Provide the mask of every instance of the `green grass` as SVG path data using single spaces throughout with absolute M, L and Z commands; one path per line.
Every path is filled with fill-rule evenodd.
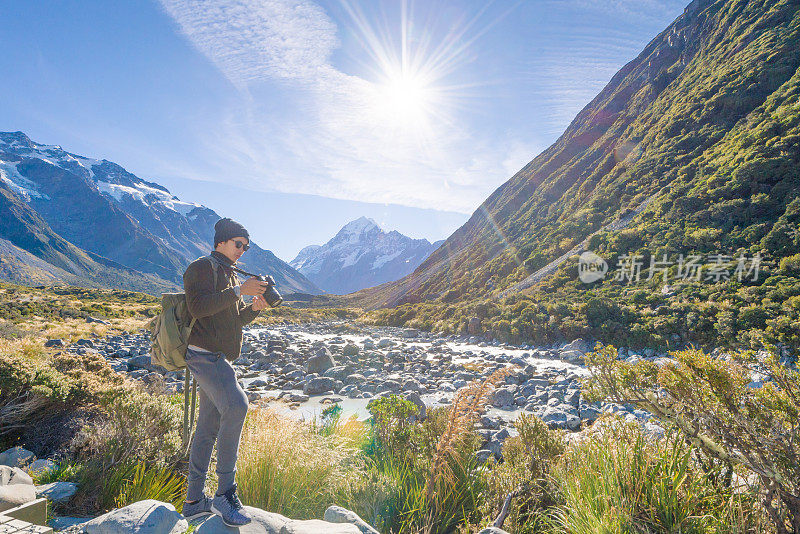
M 740 493 L 718 482 L 714 472 L 703 472 L 694 461 L 692 449 L 676 436 L 669 436 L 659 441 L 648 441 L 638 427 L 621 424 L 606 426 L 602 432 L 568 450 L 555 473 L 563 493 L 564 503 L 557 513 L 563 531 L 578 534 L 603 532 L 618 533 L 642 531 L 652 532 L 713 533 L 756 532 L 760 527 L 758 514 L 751 512 L 757 505 L 757 495 L 746 490 Z
M 181 512 L 186 495 L 186 481 L 184 476 L 168 468 L 148 467 L 146 463 L 140 462 L 132 467 L 127 466 L 121 469 L 122 479 L 114 501 L 115 507 L 122 507 L 141 500 L 152 499 L 173 504 L 178 512 Z

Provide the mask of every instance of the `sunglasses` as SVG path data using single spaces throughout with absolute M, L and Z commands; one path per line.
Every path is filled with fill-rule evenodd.
M 244 242 L 238 240 L 234 240 L 237 249 L 242 249 L 246 251 L 250 248 L 249 244 L 243 243 Z

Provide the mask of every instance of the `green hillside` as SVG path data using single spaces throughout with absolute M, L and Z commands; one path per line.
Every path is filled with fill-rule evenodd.
M 794 1 L 723 0 L 694 3 L 612 78 L 606 87 L 580 112 L 559 139 L 492 194 L 457 232 L 411 275 L 399 281 L 353 294 L 354 301 L 375 308 L 399 305 L 372 313 L 373 321 L 450 331 L 466 331 L 471 318 L 474 331 L 489 332 L 499 338 L 545 342 L 578 336 L 590 336 L 633 346 L 673 346 L 679 343 L 753 345 L 764 332 L 769 341 L 797 346 L 800 326 L 800 2 Z M 590 249 L 608 262 L 608 276 L 590 284 L 579 281 L 577 253 Z M 699 255 L 700 280 L 679 277 L 679 255 Z M 642 265 L 640 280 L 616 280 L 627 257 Z M 662 273 L 648 280 L 651 259 L 664 260 L 670 265 L 666 290 Z M 741 256 L 746 270 L 735 270 Z

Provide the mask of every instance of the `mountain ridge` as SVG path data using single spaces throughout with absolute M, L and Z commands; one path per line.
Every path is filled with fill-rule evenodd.
M 34 142 L 22 132 L 0 132 L 0 179 L 9 195 L 15 195 L 44 221 L 52 231 L 82 250 L 164 281 L 173 288 L 182 285 L 182 273 L 188 263 L 209 252 L 213 240 L 213 225 L 220 217 L 212 210 L 196 203 L 182 201 L 159 184 L 141 179 L 113 162 L 84 157 L 65 151 L 58 145 L 46 145 Z M 244 269 L 273 275 L 282 292 L 321 293 L 315 285 L 273 254 L 254 243 L 241 264 Z M 82 271 L 73 274 L 83 277 L 87 273 Z
M 797 222 L 800 154 L 797 102 L 800 83 L 800 6 L 797 1 L 723 0 L 694 1 L 615 75 L 577 115 L 557 140 L 498 188 L 446 242 L 406 278 L 347 296 L 348 303 L 374 309 L 377 322 L 465 332 L 470 321 L 498 337 L 547 341 L 582 336 L 661 345 L 676 340 L 704 343 L 726 332 L 726 342 L 750 343 L 755 335 L 748 306 L 759 307 L 759 323 L 773 341 L 797 343 L 783 323 L 799 325 L 796 309 L 784 309 L 770 297 L 771 285 L 780 282 L 783 295 L 794 295 L 793 259 L 800 250 L 800 232 L 787 233 Z M 606 278 L 585 286 L 577 277 L 579 245 L 583 242 L 613 267 L 625 257 L 638 254 L 646 265 L 653 257 L 697 254 L 709 257 L 716 252 L 727 257 L 763 255 L 766 278 L 752 285 L 745 298 L 736 280 L 703 285 L 683 281 L 672 295 L 661 295 L 653 280 L 630 286 Z M 706 324 L 689 328 L 702 316 L 716 317 L 718 326 L 740 316 L 728 330 Z M 670 318 L 668 328 L 646 314 L 655 305 Z M 529 285 L 522 282 L 555 261 L 555 268 Z M 606 323 L 593 319 L 593 309 L 615 310 Z M 624 228 L 610 224 L 634 215 Z

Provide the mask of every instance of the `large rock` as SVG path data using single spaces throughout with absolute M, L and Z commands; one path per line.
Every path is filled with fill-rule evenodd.
M 594 348 L 594 344 L 579 337 L 563 347 L 562 348 L 559 354 L 559 358 L 564 361 L 575 363 L 578 363 L 582 361 L 584 354 L 591 352 Z
M 127 360 L 128 370 L 133 371 L 139 369 L 148 370 L 146 371 L 161 373 L 165 373 L 166 369 L 156 365 L 152 364 L 151 357 L 148 355 L 140 355 L 131 357 Z
M 474 456 L 479 465 L 485 464 L 489 459 L 495 455 L 495 451 L 487 449 L 482 449 L 475 452 Z
M 559 354 L 559 358 L 563 361 L 571 363 L 581 363 L 585 353 L 581 351 L 575 350 L 562 350 Z
M 58 465 L 51 460 L 47 459 L 37 459 L 28 465 L 27 469 L 26 469 L 29 475 L 43 475 L 49 473 L 58 469 Z
M 355 525 L 346 523 L 338 524 L 320 520 L 313 519 L 311 520 L 294 520 L 284 525 L 280 530 L 280 534 L 361 534 L 362 531 Z
M 552 429 L 565 429 L 575 431 L 580 430 L 581 419 L 573 413 L 572 407 L 565 407 L 563 404 L 558 406 L 547 406 L 541 411 L 540 418 Z
M 339 380 L 343 381 L 352 371 L 351 367 L 347 366 L 335 366 L 330 368 L 325 371 L 323 376 L 334 378 L 335 380 Z
M 25 449 L 19 446 L 17 446 L 0 453 L 0 465 L 15 467 L 24 467 L 34 460 L 35 456 L 32 452 Z
M 348 343 L 348 344 L 344 346 L 342 350 L 342 354 L 345 356 L 352 356 L 357 355 L 360 351 L 359 347 L 356 345 L 352 343 Z
M 324 513 L 324 520 L 331 523 L 348 523 L 356 526 L 362 534 L 379 534 L 379 531 L 371 526 L 362 519 L 354 512 L 336 505 L 330 505 Z
M 354 384 L 356 385 L 360 385 L 366 382 L 366 377 L 362 374 L 357 373 L 346 376 L 343 382 L 348 385 Z
M 419 393 L 414 391 L 404 393 L 405 398 L 416 405 L 419 411 L 418 417 L 420 421 L 426 419 L 426 406 Z
M 318 395 L 333 391 L 336 389 L 337 381 L 330 377 L 314 377 L 304 384 L 303 393 L 307 395 Z
M 36 487 L 36 492 L 39 496 L 46 497 L 48 500 L 61 503 L 66 502 L 77 492 L 77 484 L 71 482 L 61 481 L 57 481 L 52 483 L 47 484 Z
M 309 359 L 306 366 L 306 372 L 310 374 L 315 373 L 321 375 L 330 368 L 336 366 L 336 363 L 330 351 L 325 347 L 321 347 L 316 353 L 316 354 Z
M 240 534 L 281 534 L 283 526 L 291 522 L 292 520 L 280 514 L 266 511 L 245 505 L 245 509 L 252 518 L 252 522 L 247 525 L 235 529 L 225 526 L 220 517 L 214 514 L 200 517 L 191 521 L 196 527 L 193 534 L 210 534 L 233 533 L 237 532 Z
M 581 338 L 578 338 L 561 348 L 562 351 L 570 350 L 574 350 L 579 351 L 583 353 L 587 353 L 592 351 L 595 345 L 589 341 L 585 340 Z
M 515 403 L 515 393 L 508 388 L 499 388 L 494 391 L 492 398 L 492 405 L 499 408 L 500 407 L 512 405 Z
M 150 499 L 136 502 L 125 507 L 113 510 L 91 520 L 84 525 L 85 533 L 90 534 L 176 534 L 185 532 L 189 527 L 187 520 L 180 514 L 176 512 L 173 505 Z
M 17 467 L 12 467 L 4 465 L 0 467 L 0 512 L 7 510 L 34 500 L 36 499 L 36 490 L 32 480 L 29 475 Z

